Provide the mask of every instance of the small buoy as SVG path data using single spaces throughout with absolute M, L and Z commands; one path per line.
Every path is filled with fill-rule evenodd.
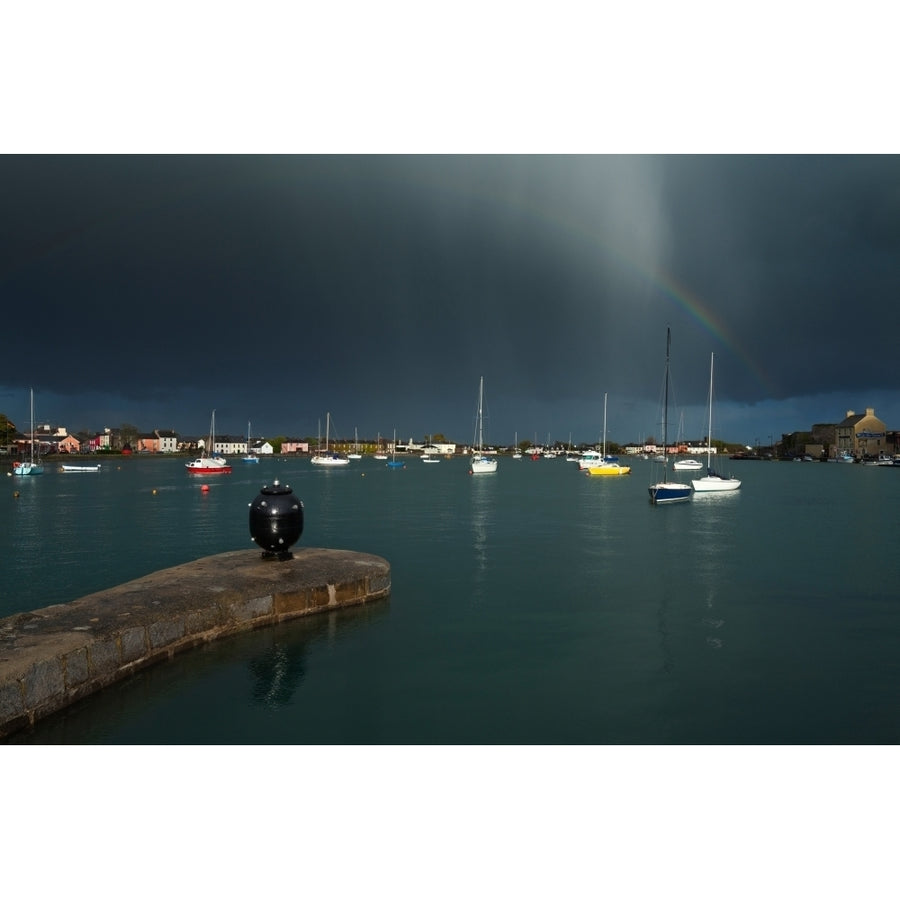
M 13 495 L 15 497 L 13 498 L 18 498 L 20 495 L 18 491 L 15 491 Z
M 201 492 L 205 492 L 204 493 L 209 491 L 209 486 L 205 484 L 201 486 Z
M 156 495 L 157 493 L 157 489 L 153 489 L 152 492 L 153 495 Z
M 363 472 L 362 474 L 361 472 L 361 477 L 365 477 L 365 474 L 367 474 Z

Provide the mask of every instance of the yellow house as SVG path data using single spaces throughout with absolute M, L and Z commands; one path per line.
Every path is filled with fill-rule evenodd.
M 864 415 L 856 414 L 851 410 L 847 411 L 845 419 L 836 426 L 836 444 L 838 453 L 848 452 L 856 458 L 875 457 L 888 452 L 886 425 L 874 415 L 874 408 L 867 408 Z

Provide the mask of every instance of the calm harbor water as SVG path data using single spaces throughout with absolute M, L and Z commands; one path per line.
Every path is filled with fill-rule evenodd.
M 647 499 L 652 464 L 637 459 L 628 478 L 589 478 L 563 460 L 501 459 L 497 475 L 470 476 L 463 458 L 428 465 L 413 457 L 399 471 L 367 458 L 340 470 L 321 470 L 305 460 L 265 460 L 253 467 L 234 461 L 234 474 L 206 480 L 186 475 L 183 459 L 112 459 L 99 474 L 58 473 L 52 465 L 37 479 L 6 479 L 0 552 L 0 616 L 67 601 L 156 570 L 226 550 L 249 548 L 248 507 L 261 485 L 279 478 L 305 502 L 304 544 L 381 554 L 391 562 L 393 589 L 389 600 L 230 639 L 154 667 L 41 724 L 16 742 L 143 744 L 852 744 L 895 743 L 900 737 L 900 555 L 892 517 L 900 499 L 900 470 L 835 464 L 732 462 L 744 486 L 735 494 L 696 496 L 688 503 L 654 508 Z

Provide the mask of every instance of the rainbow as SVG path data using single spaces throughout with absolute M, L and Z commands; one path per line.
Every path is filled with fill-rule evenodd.
M 730 331 L 700 298 L 685 288 L 668 275 L 652 274 L 632 264 L 631 269 L 647 281 L 667 298 L 683 309 L 707 331 L 731 351 L 767 393 L 777 395 L 778 391 L 776 386 L 767 375 L 764 369 L 758 365 Z
M 566 217 L 508 197 L 494 195 L 497 201 L 508 207 L 514 207 L 530 217 L 549 224 L 573 237 L 597 247 L 618 266 L 632 274 L 680 308 L 684 310 L 707 332 L 726 347 L 742 364 L 765 392 L 777 396 L 778 390 L 763 368 L 757 363 L 736 337 L 700 297 L 680 283 L 670 274 L 641 265 L 631 256 L 617 247 L 596 229 L 586 226 Z

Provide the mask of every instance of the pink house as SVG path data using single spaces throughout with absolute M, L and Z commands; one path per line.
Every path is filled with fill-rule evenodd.
M 159 438 L 155 435 L 144 435 L 139 437 L 134 448 L 138 453 L 155 453 L 159 452 Z
M 68 434 L 59 440 L 58 445 L 58 452 L 63 453 L 78 453 L 81 448 L 80 441 L 72 435 Z

